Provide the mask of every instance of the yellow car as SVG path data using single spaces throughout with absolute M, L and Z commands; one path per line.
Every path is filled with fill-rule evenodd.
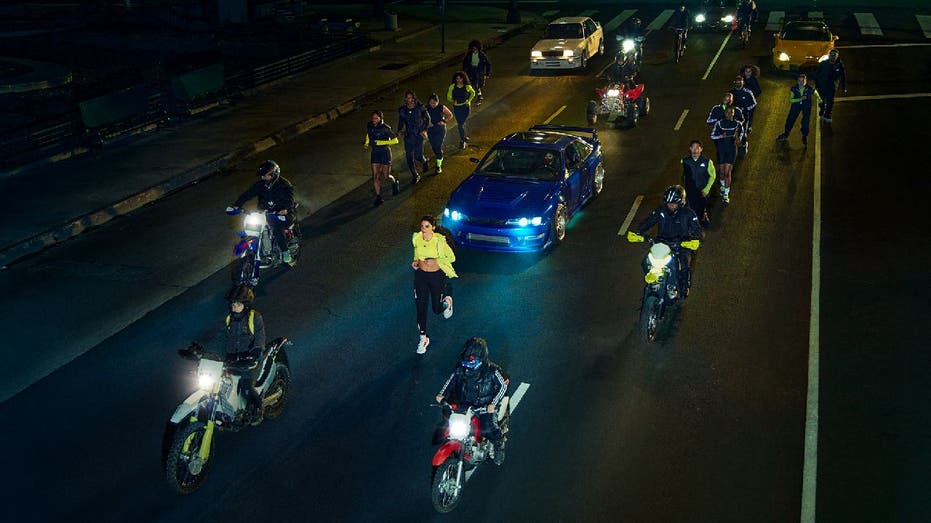
M 818 62 L 828 59 L 828 53 L 832 50 L 838 37 L 832 34 L 824 22 L 815 20 L 786 21 L 781 32 L 774 34 L 775 40 L 775 45 L 772 51 L 773 64 L 776 69 L 787 71 L 804 67 L 816 66 Z

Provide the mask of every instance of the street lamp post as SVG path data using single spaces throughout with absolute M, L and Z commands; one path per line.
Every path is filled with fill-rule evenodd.
M 446 14 L 447 0 L 440 0 L 441 27 L 441 53 L 445 55 L 445 30 Z

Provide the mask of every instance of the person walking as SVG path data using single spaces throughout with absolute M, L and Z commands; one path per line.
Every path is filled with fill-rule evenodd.
M 689 155 L 685 156 L 680 162 L 683 166 L 682 177 L 683 186 L 686 194 L 684 199 L 686 203 L 694 212 L 704 228 L 710 226 L 710 222 L 707 212 L 707 198 L 714 183 L 716 176 L 715 168 L 713 162 L 702 154 L 703 146 L 701 140 L 695 139 L 689 143 Z
M 458 71 L 452 75 L 452 82 L 448 89 L 447 98 L 453 105 L 453 111 L 457 124 L 460 140 L 460 149 L 465 149 L 466 144 L 470 140 L 466 133 L 465 124 L 470 114 L 470 109 L 471 103 L 476 94 L 474 89 L 470 84 L 469 76 L 463 71 Z
M 491 64 L 483 50 L 481 42 L 477 40 L 472 40 L 469 44 L 469 48 L 464 57 L 462 70 L 468 75 L 472 82 L 473 88 L 476 93 L 476 104 L 478 105 L 482 103 L 484 99 L 482 90 L 485 84 L 486 78 L 491 75 Z
M 797 78 L 797 84 L 790 89 L 789 99 L 790 103 L 790 110 L 786 119 L 784 132 L 777 137 L 777 140 L 782 141 L 787 140 L 789 134 L 799 116 L 802 115 L 801 126 L 802 142 L 803 146 L 808 147 L 807 139 L 809 132 L 809 126 L 812 103 L 812 98 L 815 94 L 813 88 L 807 84 L 807 76 L 804 74 L 799 74 Z
M 376 110 L 371 113 L 370 121 L 368 124 L 364 144 L 365 149 L 371 147 L 371 153 L 370 158 L 375 196 L 373 206 L 381 205 L 384 201 L 381 195 L 381 179 L 385 178 L 391 182 L 393 195 L 397 195 L 400 190 L 399 182 L 390 172 L 392 159 L 390 145 L 397 144 L 398 140 L 393 130 L 384 122 L 383 111 Z
M 845 95 L 847 91 L 845 66 L 839 57 L 839 51 L 835 49 L 830 51 L 828 60 L 819 63 L 815 78 L 817 91 L 821 99 L 819 103 L 819 115 L 826 123 L 832 123 L 832 112 L 836 90 L 839 82 L 841 90 Z
M 406 90 L 404 97 L 404 104 L 399 107 L 398 134 L 403 132 L 406 162 L 411 175 L 411 185 L 417 184 L 420 180 L 420 175 L 414 162 L 421 162 L 423 172 L 428 171 L 427 160 L 423 153 L 424 141 L 427 136 L 427 129 L 430 124 L 429 116 L 423 104 L 418 100 L 412 90 Z
M 761 72 L 760 68 L 756 65 L 752 64 L 747 64 L 742 67 L 739 74 L 744 80 L 744 87 L 751 91 L 758 103 L 762 93 L 762 89 L 759 80 Z
M 743 137 L 743 124 L 735 119 L 735 107 L 727 107 L 724 119 L 717 121 L 711 133 L 711 137 L 715 142 L 717 147 L 718 163 L 721 167 L 720 186 L 721 197 L 724 204 L 730 204 L 730 189 L 732 178 L 733 165 L 736 159 L 737 151 Z
M 436 174 L 442 174 L 443 150 L 443 146 L 446 134 L 446 122 L 452 119 L 452 112 L 444 105 L 440 103 L 437 93 L 432 93 L 428 99 L 427 108 L 431 123 L 427 130 L 428 140 L 435 156 Z
M 456 258 L 452 243 L 452 235 L 444 229 L 437 226 L 435 217 L 426 214 L 420 221 L 420 231 L 413 234 L 412 240 L 414 251 L 411 266 L 414 270 L 414 294 L 420 339 L 417 348 L 417 354 L 424 354 L 430 341 L 427 331 L 427 305 L 429 301 L 435 314 L 442 314 L 447 320 L 453 316 L 453 301 L 449 279 L 458 277 L 452 265 Z

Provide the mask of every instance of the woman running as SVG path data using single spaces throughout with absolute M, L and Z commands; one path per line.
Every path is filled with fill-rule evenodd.
M 424 354 L 430 342 L 427 332 L 427 302 L 430 300 L 434 314 L 442 314 L 447 320 L 453 315 L 453 300 L 447 279 L 458 277 L 452 265 L 456 258 L 455 253 L 451 245 L 451 236 L 445 229 L 437 228 L 435 216 L 425 215 L 420 219 L 420 231 L 413 234 L 412 242 L 414 249 L 413 260 L 411 265 L 415 272 L 414 279 L 414 293 L 420 338 L 417 348 L 417 354 Z
M 427 110 L 430 117 L 431 123 L 427 130 L 428 134 L 428 139 L 435 156 L 436 168 L 436 174 L 442 173 L 443 151 L 443 145 L 446 134 L 446 121 L 450 120 L 453 116 L 450 110 L 444 105 L 440 103 L 437 93 L 432 93 L 428 99 Z
M 382 110 L 374 110 L 371 115 L 371 120 L 367 125 L 367 130 L 363 147 L 368 148 L 371 144 L 371 164 L 375 197 L 373 206 L 381 205 L 384 201 L 381 195 L 381 178 L 385 178 L 391 182 L 393 195 L 398 195 L 400 188 L 400 183 L 390 173 L 392 155 L 391 154 L 390 145 L 398 143 L 398 139 L 390 126 L 384 123 Z
M 470 83 L 468 75 L 463 71 L 458 71 L 453 74 L 452 81 L 448 89 L 447 97 L 449 101 L 453 103 L 453 113 L 457 122 L 457 127 L 460 138 L 460 149 L 465 149 L 466 144 L 470 139 L 466 134 L 465 123 L 469 116 L 470 112 L 470 105 L 476 94 Z

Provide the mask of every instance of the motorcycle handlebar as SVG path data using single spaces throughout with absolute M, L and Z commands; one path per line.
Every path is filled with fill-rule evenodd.
M 231 206 L 228 206 L 225 210 L 226 214 L 231 216 L 240 214 L 244 212 L 242 208 L 235 208 Z

